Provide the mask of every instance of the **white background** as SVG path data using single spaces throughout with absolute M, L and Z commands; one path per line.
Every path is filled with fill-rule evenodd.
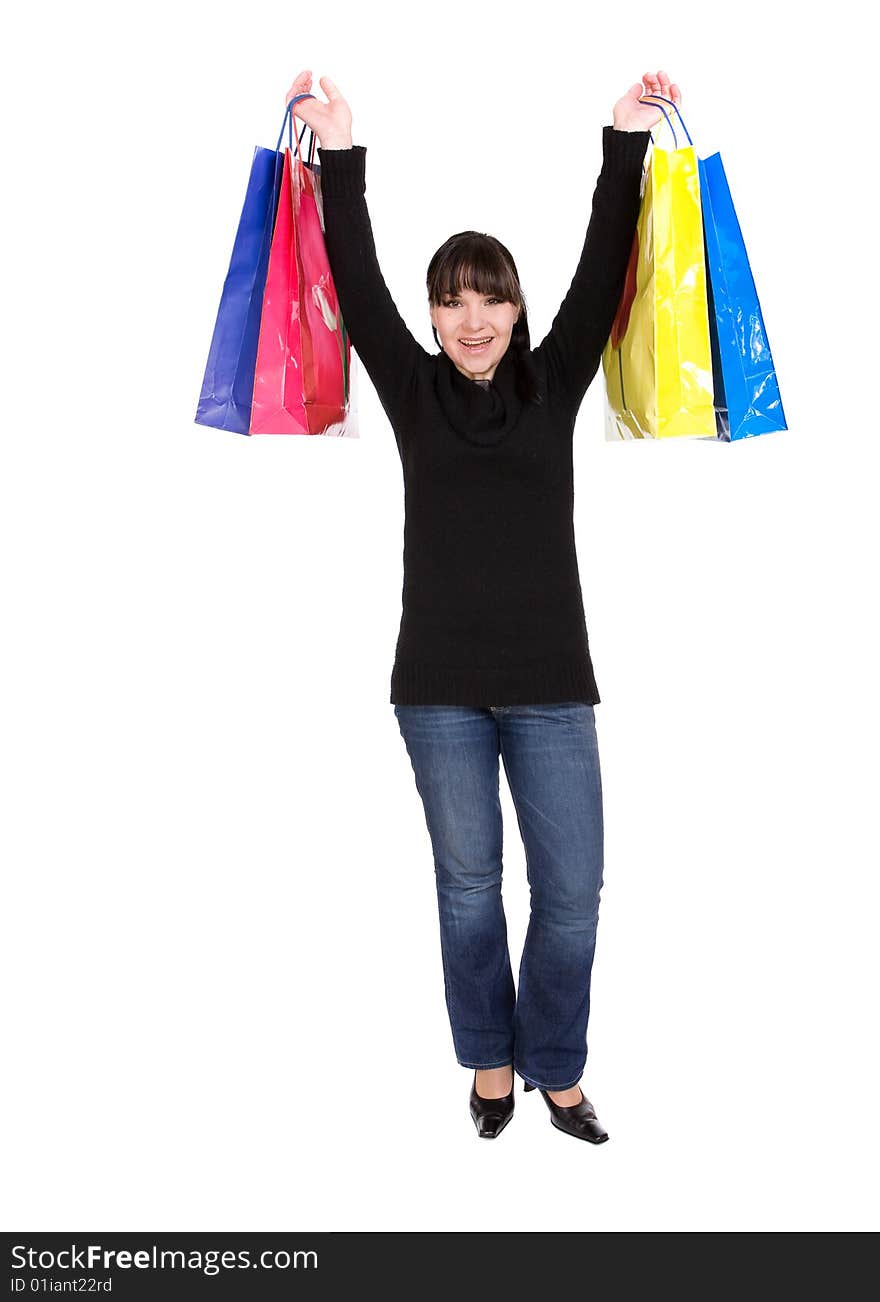
M 18 1229 L 184 1230 L 835 1231 L 876 1229 L 877 626 L 876 208 L 869 205 L 877 102 L 851 5 L 838 5 L 814 37 L 790 6 L 513 4 L 211 4 L 47 5 L 15 19 L 2 99 L 7 130 L 2 511 L 7 1049 L 4 1225 Z M 645 70 L 670 72 L 699 153 L 721 149 L 759 290 L 790 430 L 739 443 L 605 443 L 601 372 L 576 426 L 576 520 L 582 585 L 601 702 L 596 708 L 605 794 L 606 866 L 585 1087 L 613 1138 L 597 1150 L 554 1131 L 541 1096 L 518 1094 L 515 1119 L 495 1144 L 479 1142 L 466 1108 L 471 1075 L 455 1063 L 444 1003 L 430 839 L 388 695 L 402 585 L 403 478 L 393 436 L 365 372 L 360 371 L 360 440 L 247 437 L 196 426 L 193 416 L 254 146 L 275 146 L 288 85 L 302 67 L 333 77 L 354 110 L 354 142 L 368 145 L 367 192 L 381 265 L 401 312 L 423 345 L 433 348 L 423 280 L 430 255 L 454 229 L 489 229 L 513 250 L 527 295 L 534 343 L 544 334 L 575 270 L 613 104 Z M 522 848 L 504 779 L 506 906 L 516 966 L 528 912 Z

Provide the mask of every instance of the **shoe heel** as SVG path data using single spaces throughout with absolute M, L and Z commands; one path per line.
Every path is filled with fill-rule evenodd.
M 524 1093 L 535 1089 L 537 1087 L 527 1081 L 524 1081 Z

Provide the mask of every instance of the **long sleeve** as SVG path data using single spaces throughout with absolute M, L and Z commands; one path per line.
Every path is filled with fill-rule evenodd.
M 596 373 L 619 305 L 639 212 L 642 167 L 651 132 L 645 131 L 626 132 L 603 126 L 603 163 L 594 193 L 591 214 L 581 255 L 572 283 L 546 335 L 535 351 L 544 355 L 552 385 L 577 407 Z
M 327 250 L 341 312 L 353 346 L 370 377 L 392 426 L 405 418 L 420 358 L 429 356 L 407 328 L 396 307 L 379 266 L 365 195 L 365 146 L 340 149 L 319 148 L 321 188 Z

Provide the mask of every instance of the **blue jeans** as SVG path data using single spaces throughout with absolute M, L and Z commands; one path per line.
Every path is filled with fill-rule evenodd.
M 433 848 L 446 1002 L 457 1061 L 468 1069 L 509 1065 L 529 1083 L 546 1089 L 563 1090 L 580 1080 L 586 1061 L 591 976 L 603 874 L 603 820 L 601 779 L 593 704 L 565 703 L 479 707 L 448 705 L 394 705 L 394 712 L 412 764 Z M 507 942 L 506 921 L 502 901 L 502 815 L 499 794 L 499 753 L 502 758 L 525 850 L 531 912 L 515 990 Z

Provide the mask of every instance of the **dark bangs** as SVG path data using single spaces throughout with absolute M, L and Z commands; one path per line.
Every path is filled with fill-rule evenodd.
M 500 242 L 490 235 L 474 231 L 465 231 L 452 236 L 435 253 L 428 267 L 427 278 L 428 297 L 431 304 L 439 305 L 444 297 L 458 295 L 465 289 L 483 295 L 490 295 L 519 306 L 522 300 L 517 270 L 509 253 Z

